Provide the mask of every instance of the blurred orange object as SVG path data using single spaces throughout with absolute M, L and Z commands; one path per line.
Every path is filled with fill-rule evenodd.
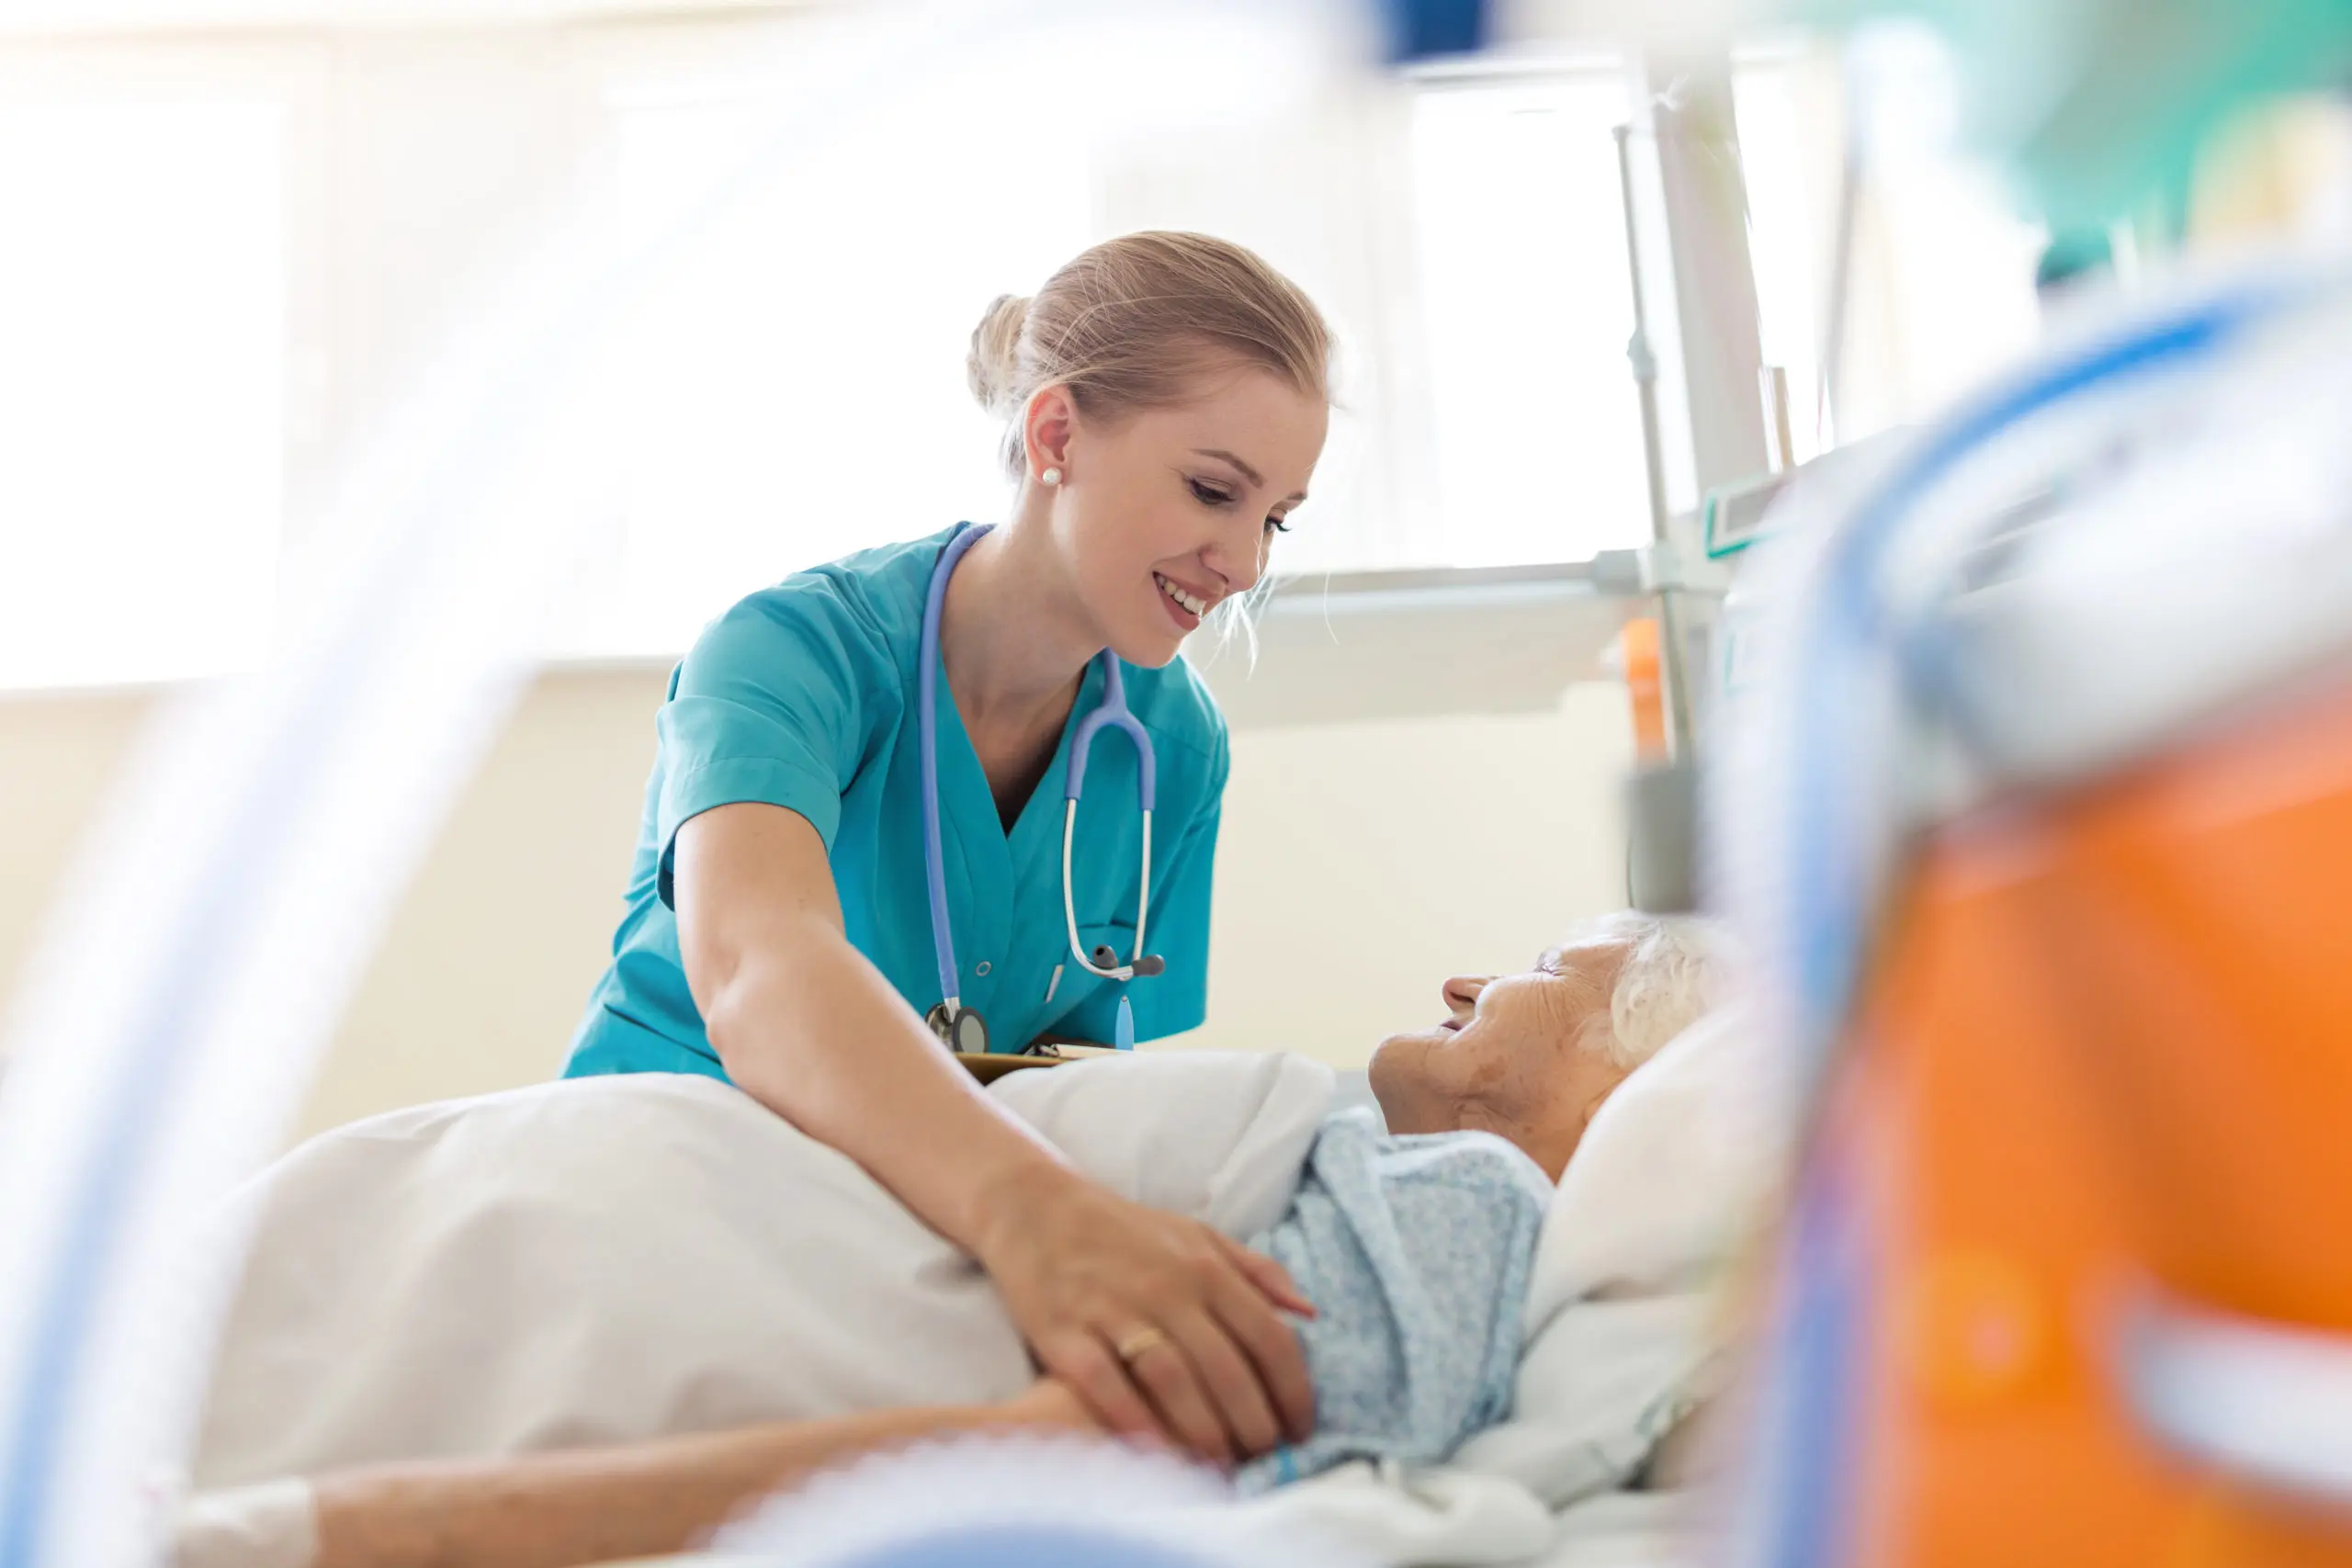
M 1884 931 L 1883 956 L 1838 1067 L 1812 1157 L 1841 1179 L 1861 1238 L 1861 1334 L 1848 1348 L 1844 1561 L 1874 1568 L 2218 1568 L 2223 1564 L 2352 1564 L 2352 1511 L 2322 1511 L 2158 1445 L 2127 1404 L 2120 1377 L 2120 1310 L 2150 1285 L 2183 1302 L 2286 1327 L 2337 1335 L 2352 1358 L 2352 688 L 2341 688 L 2209 734 L 2122 776 L 2069 794 L 1985 807 L 1932 837 Z
M 1668 761 L 1668 728 L 1660 654 L 1659 624 L 1654 616 L 1630 620 L 1621 631 L 1620 645 L 1623 673 L 1632 702 L 1636 759 L 1643 763 L 1657 763 Z

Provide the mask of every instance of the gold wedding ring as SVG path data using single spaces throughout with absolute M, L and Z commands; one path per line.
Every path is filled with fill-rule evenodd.
M 1132 1364 L 1141 1356 L 1153 1348 L 1167 1343 L 1164 1334 L 1157 1327 L 1147 1325 L 1129 1331 L 1114 1343 L 1114 1351 L 1123 1362 Z

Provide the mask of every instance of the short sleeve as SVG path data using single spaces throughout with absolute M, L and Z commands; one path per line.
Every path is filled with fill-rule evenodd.
M 1154 889 L 1146 946 L 1167 963 L 1163 974 L 1129 982 L 1123 990 L 1133 1007 L 1136 1041 L 1163 1038 L 1196 1028 L 1205 1020 L 1214 863 L 1221 816 L 1221 797 L 1230 762 L 1220 737 L 1204 801 L 1185 831 Z M 1122 987 L 1102 986 L 1054 1025 L 1053 1032 L 1067 1037 L 1112 1043 Z
M 783 588 L 752 595 L 709 626 L 681 665 L 657 722 L 662 777 L 654 806 L 660 853 L 657 885 L 661 901 L 674 908 L 673 873 L 675 835 L 687 819 L 722 805 L 756 801 L 787 808 L 811 822 L 830 852 L 839 826 L 842 795 L 860 766 L 870 676 L 881 657 L 871 635 L 821 591 Z

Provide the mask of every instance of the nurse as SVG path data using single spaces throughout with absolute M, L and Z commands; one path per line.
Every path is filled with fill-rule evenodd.
M 1212 1461 L 1231 1462 L 1307 1435 L 1314 1405 L 1298 1344 L 1281 1314 L 1311 1310 L 1279 1268 L 1194 1222 L 1133 1204 L 1078 1175 L 978 1089 L 925 1022 L 950 978 L 1001 1052 L 1053 1039 L 1110 1042 L 1125 999 L 1137 1040 L 1190 1030 L 1204 1016 L 1211 872 L 1229 752 L 1222 716 L 1177 651 L 1204 618 L 1258 582 L 1319 457 L 1328 425 L 1329 329 L 1304 293 L 1248 250 L 1199 234 L 1128 234 L 1077 256 L 1029 299 L 999 299 L 974 333 L 967 373 L 976 396 L 1006 421 L 1005 460 L 1019 491 L 1008 523 L 972 540 L 960 526 L 803 572 L 742 601 L 707 629 L 671 680 L 615 955 L 575 1037 L 567 1073 L 691 1072 L 724 1077 L 860 1165 L 988 1269 L 1035 1356 L 1115 1431 L 1169 1437 Z M 1150 836 L 1137 809 L 1137 749 L 1108 728 L 1092 744 L 1064 887 L 1064 797 L 1073 729 L 1102 702 L 1113 660 L 1157 765 Z M 952 543 L 965 547 L 943 579 L 933 722 L 939 888 L 954 957 L 948 976 L 932 906 L 921 703 L 925 596 Z M 1132 961 L 1148 843 L 1147 963 L 1124 980 L 1096 976 L 1071 950 Z M 876 503 L 886 506 L 893 476 L 874 473 Z M 842 409 L 842 418 L 888 419 L 888 409 Z

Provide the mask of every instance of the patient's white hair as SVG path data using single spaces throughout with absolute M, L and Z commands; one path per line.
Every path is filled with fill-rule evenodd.
M 1711 921 L 1694 916 L 1662 917 L 1622 909 L 1578 928 L 1564 945 L 1568 948 L 1609 946 L 1625 950 L 1611 992 L 1605 1036 L 1596 1014 L 1584 1043 L 1603 1052 L 1615 1065 L 1630 1069 L 1644 1063 L 1722 999 L 1723 939 Z

